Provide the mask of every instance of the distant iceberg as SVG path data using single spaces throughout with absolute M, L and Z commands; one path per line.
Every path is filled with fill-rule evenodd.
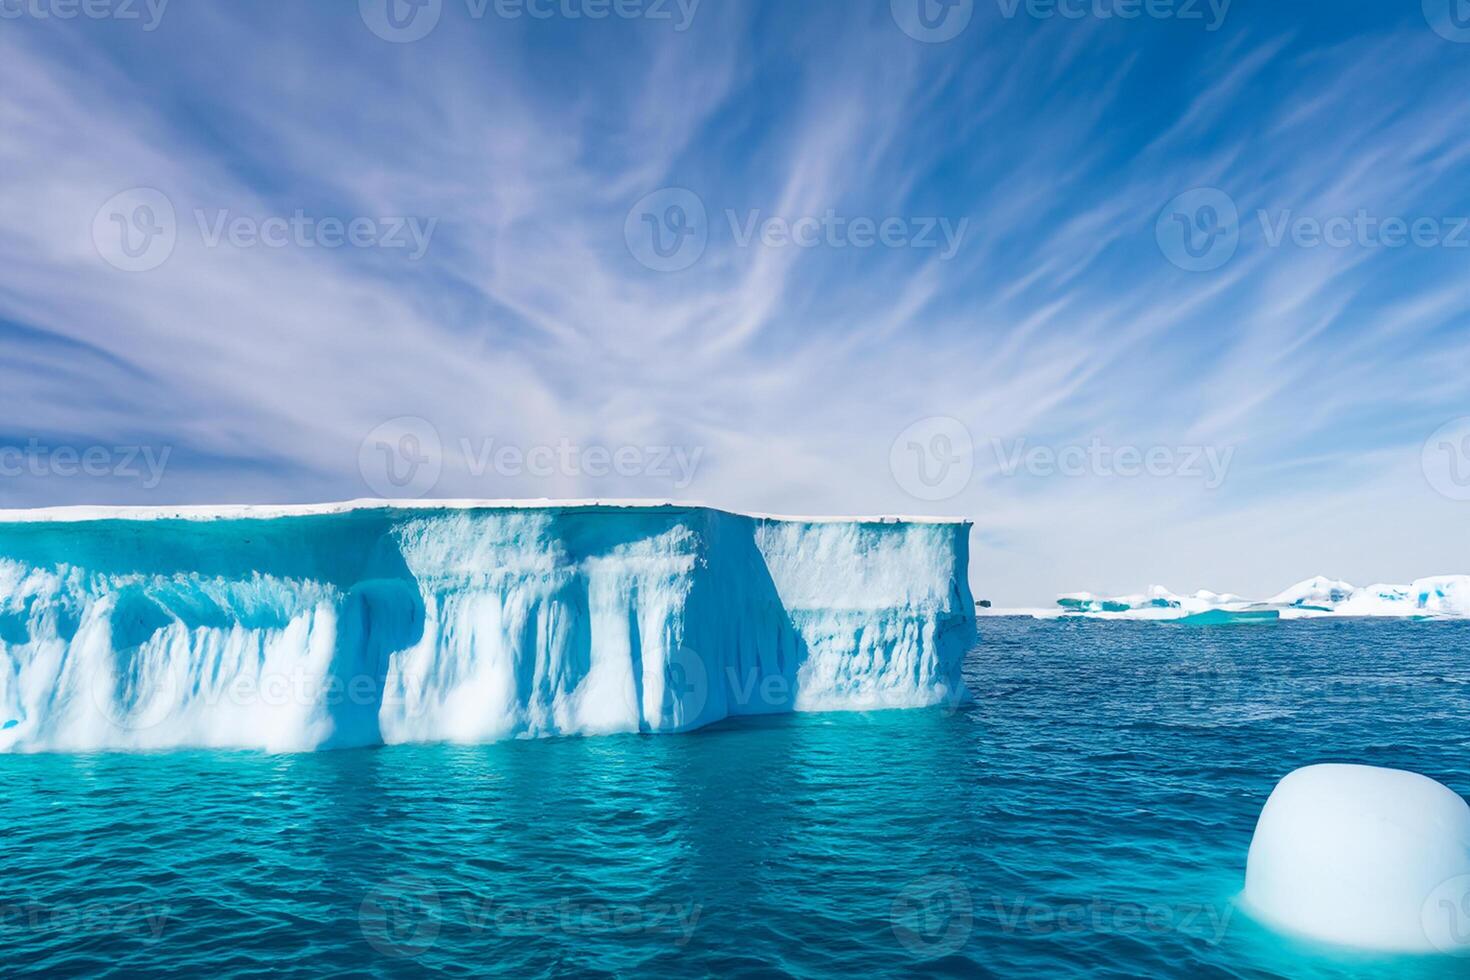
M 1299 583 L 1266 600 L 1251 600 L 1235 594 L 1201 591 L 1182 596 L 1156 585 L 1143 594 L 1103 596 L 1082 592 L 1060 595 L 1055 609 L 1027 610 L 988 609 L 980 614 L 993 616 L 1024 615 L 1040 618 L 1078 618 L 1164 621 L 1198 625 L 1263 622 L 1320 617 L 1358 617 L 1444 619 L 1470 618 L 1470 574 L 1424 578 L 1407 585 L 1378 584 L 1360 588 L 1349 583 L 1320 576 Z
M 365 502 L 321 507 L 0 512 L 0 751 L 231 747 L 285 750 L 433 741 L 472 742 L 545 735 L 687 731 L 734 715 L 925 706 L 961 699 L 960 663 L 975 641 L 974 603 L 968 585 L 968 523 L 921 519 L 773 518 L 684 505 L 601 502 L 524 504 L 485 502 L 403 505 Z
M 1344 581 L 1330 579 L 1324 576 L 1317 576 L 1290 587 L 1269 600 L 1272 604 L 1291 607 L 1317 609 L 1323 611 L 1330 611 L 1351 598 L 1358 588 Z

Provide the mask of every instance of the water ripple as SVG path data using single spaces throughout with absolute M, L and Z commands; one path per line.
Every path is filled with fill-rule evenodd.
M 1335 759 L 1418 769 L 1462 791 L 1470 787 L 1464 672 L 1470 624 L 1294 623 L 1267 629 L 1161 630 L 1151 624 L 990 621 L 965 671 L 976 701 L 962 709 L 746 719 L 685 736 L 518 741 L 483 747 L 406 747 L 280 756 L 239 753 L 0 757 L 0 958 L 9 973 L 256 976 L 480 974 L 670 977 L 974 976 L 1455 977 L 1463 963 L 1359 957 L 1290 943 L 1259 928 L 1234 906 L 1255 817 L 1276 779 L 1297 766 Z

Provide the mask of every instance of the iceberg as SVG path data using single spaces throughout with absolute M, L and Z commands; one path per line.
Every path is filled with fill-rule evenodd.
M 1329 611 L 1353 596 L 1357 588 L 1344 581 L 1330 579 L 1324 576 L 1317 576 L 1290 587 L 1269 600 L 1274 605 Z
M 1118 596 L 1102 596 L 1086 592 L 1064 594 L 1058 598 L 1056 610 L 993 610 L 992 615 L 1028 615 L 1034 618 L 1086 618 L 1164 621 L 1196 625 L 1211 625 L 1232 622 L 1257 622 L 1278 619 L 1277 611 L 1233 594 L 1222 594 L 1202 590 L 1190 595 L 1178 595 L 1160 586 L 1153 586 L 1144 593 Z
M 1163 621 L 1192 625 L 1212 625 L 1252 623 L 1331 616 L 1373 618 L 1470 619 L 1470 575 L 1449 575 L 1421 579 L 1407 585 L 1381 584 L 1360 588 L 1340 580 L 1319 576 L 1303 581 L 1266 600 L 1250 600 L 1235 594 L 1201 590 L 1189 595 L 1178 595 L 1158 585 L 1144 593 L 1118 596 L 1104 596 L 1083 592 L 1059 595 L 1056 608 L 1043 610 L 993 608 L 982 611 L 984 615 L 1046 618 L 1082 618 Z
M 1249 849 L 1243 904 L 1254 916 L 1279 930 L 1334 944 L 1391 952 L 1470 954 L 1470 806 L 1454 791 L 1427 777 L 1411 772 L 1358 765 L 1312 765 L 1291 773 L 1278 784 L 1265 804 Z
M 911 518 L 776 518 L 680 504 L 620 502 L 440 502 L 425 504 L 361 501 L 312 507 L 0 511 L 0 752 L 223 747 L 284 751 L 428 741 L 479 742 L 514 737 L 692 730 L 732 716 L 784 712 L 919 707 L 962 699 L 960 663 L 977 638 L 968 579 L 968 522 Z

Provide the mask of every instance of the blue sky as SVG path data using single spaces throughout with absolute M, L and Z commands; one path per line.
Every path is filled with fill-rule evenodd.
M 208 4 L 186 0 L 0 0 L 0 385 L 0 504 L 308 502 L 368 496 L 676 498 L 777 513 L 965 515 L 973 518 L 976 596 L 1039 605 L 1063 590 L 1132 591 L 1153 583 L 1265 595 L 1313 573 L 1388 582 L 1470 569 L 1470 346 L 1470 100 L 1470 13 L 1444 3 L 1070 0 L 728 2 L 721 0 L 455 0 Z

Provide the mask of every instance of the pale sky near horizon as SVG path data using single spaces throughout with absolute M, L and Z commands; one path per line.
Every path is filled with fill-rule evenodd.
M 1045 606 L 1061 591 L 1215 590 L 1264 597 L 1318 572 L 1364 584 L 1470 570 L 1470 63 L 1470 26 L 1450 3 L 1065 0 L 816 0 L 805 4 L 695 0 L 365 0 L 358 3 L 209 5 L 152 0 L 0 0 L 0 373 L 7 409 L 0 433 L 0 508 L 68 504 L 289 503 L 374 496 L 685 499 L 771 513 L 959 515 L 974 519 L 972 582 L 978 599 Z

